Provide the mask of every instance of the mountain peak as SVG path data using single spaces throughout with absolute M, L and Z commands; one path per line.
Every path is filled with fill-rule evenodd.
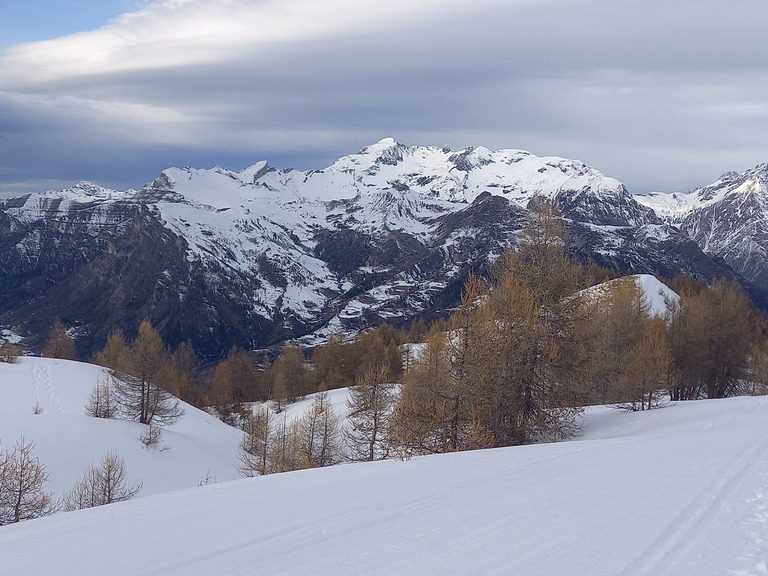
M 387 165 L 397 165 L 403 158 L 403 146 L 397 142 L 394 138 L 389 137 L 380 140 L 375 144 L 363 148 L 360 152 L 361 155 L 366 155 L 375 157 L 375 162 Z

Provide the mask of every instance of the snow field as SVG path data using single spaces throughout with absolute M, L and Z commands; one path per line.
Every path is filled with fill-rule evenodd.
M 626 413 L 603 407 L 586 409 L 583 434 L 575 441 L 424 457 L 411 460 L 354 464 L 246 479 L 146 497 L 104 507 L 64 514 L 0 528 L 0 556 L 8 573 L 102 575 L 107 565 L 111 575 L 207 576 L 211 574 L 350 575 L 391 575 L 546 574 L 700 576 L 705 574 L 764 575 L 768 550 L 768 448 L 768 399 L 760 397 L 680 403 L 650 412 Z M 334 408 L 341 408 L 342 392 L 333 391 Z M 41 542 L 45 542 L 46 554 L 39 554 Z

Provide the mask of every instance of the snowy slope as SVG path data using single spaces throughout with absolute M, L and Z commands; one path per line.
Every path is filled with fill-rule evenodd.
M 680 299 L 679 295 L 652 275 L 634 275 L 635 281 L 642 291 L 649 307 L 649 312 L 652 316 L 665 317 L 671 307 L 679 304 Z
M 653 209 L 657 215 L 668 221 L 679 223 L 692 212 L 716 204 L 732 193 L 738 194 L 760 186 L 758 177 L 755 173 L 764 172 L 767 166 L 763 165 L 740 175 L 736 172 L 727 172 L 711 184 L 687 192 L 663 193 L 655 192 L 647 194 L 635 195 L 636 202 Z
M 104 378 L 105 370 L 101 367 L 64 360 L 24 357 L 15 365 L 0 363 L 0 440 L 4 449 L 11 449 L 21 436 L 36 444 L 35 454 L 47 468 L 50 477 L 45 489 L 60 496 L 74 485 L 92 464 L 98 464 L 107 452 L 115 453 L 124 459 L 129 478 L 143 481 L 142 496 L 195 486 L 207 475 L 219 481 L 227 481 L 240 477 L 235 467 L 241 433 L 194 407 L 183 404 L 185 415 L 172 426 L 163 429 L 160 447 L 149 450 L 138 440 L 147 428 L 137 422 L 115 419 L 97 419 L 85 415 L 85 406 L 91 389 Z M 34 414 L 36 404 L 43 413 Z
M 672 306 L 679 304 L 680 299 L 678 294 L 660 281 L 655 276 L 647 274 L 638 274 L 619 278 L 599 284 L 588 289 L 583 292 L 589 297 L 598 297 L 604 294 L 610 293 L 614 286 L 628 278 L 634 281 L 637 286 L 641 291 L 648 306 L 648 311 L 650 315 L 664 318 Z
M 585 434 L 578 441 L 426 457 L 406 462 L 386 461 L 268 476 L 148 497 L 106 507 L 70 513 L 0 528 L 0 556 L 7 573 L 102 575 L 108 565 L 110 575 L 207 576 L 211 574 L 350 575 L 580 574 L 594 576 L 609 575 L 700 576 L 705 574 L 764 575 L 768 560 L 768 439 L 763 433 L 768 411 L 766 397 L 682 403 L 651 412 L 625 413 L 600 408 L 588 411 Z

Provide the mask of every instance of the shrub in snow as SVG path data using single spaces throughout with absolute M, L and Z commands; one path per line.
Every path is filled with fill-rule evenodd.
M 21 348 L 9 342 L 4 342 L 6 343 L 0 344 L 0 362 L 10 363 L 12 364 L 17 362 L 19 357 L 21 354 Z
M 48 481 L 48 474 L 44 465 L 40 463 L 39 458 L 33 457 L 34 443 L 26 443 L 23 436 L 14 448 L 13 452 L 0 451 L 0 525 L 15 523 L 25 520 L 38 518 L 56 512 L 56 506 L 51 495 L 43 490 L 43 485 Z
M 132 484 L 128 483 L 124 460 L 115 454 L 109 452 L 103 459 L 99 466 L 92 466 L 81 479 L 65 496 L 62 504 L 64 509 L 68 511 L 99 506 L 131 499 L 141 491 L 143 484 L 140 480 Z

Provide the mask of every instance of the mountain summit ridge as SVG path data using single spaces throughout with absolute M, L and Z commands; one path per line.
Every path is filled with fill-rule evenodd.
M 534 155 L 515 149 L 495 151 L 475 146 L 456 152 L 444 147 L 407 146 L 386 138 L 319 170 L 276 169 L 263 160 L 237 172 L 217 166 L 211 169 L 170 168 L 139 190 L 113 191 L 83 182 L 67 189 L 0 201 L 0 324 L 28 335 L 44 334 L 55 316 L 76 327 L 84 352 L 92 354 L 115 328 L 131 333 L 142 319 L 150 318 L 171 346 L 189 338 L 207 359 L 222 357 L 234 343 L 251 349 L 302 336 L 309 343 L 335 332 L 350 333 L 385 322 L 405 325 L 415 317 L 440 315 L 457 302 L 468 272 L 483 273 L 489 262 L 519 241 L 530 200 L 541 195 L 557 203 L 568 224 L 571 250 L 584 259 L 628 273 L 694 274 L 702 277 L 733 276 L 728 267 L 704 254 L 689 238 L 636 200 L 621 183 L 578 161 Z
M 665 221 L 678 227 L 696 241 L 704 252 L 723 258 L 733 270 L 750 282 L 764 289 L 768 288 L 768 163 L 763 163 L 742 173 L 728 172 L 712 183 L 683 194 L 660 194 L 634 197 L 638 202 L 656 211 Z

